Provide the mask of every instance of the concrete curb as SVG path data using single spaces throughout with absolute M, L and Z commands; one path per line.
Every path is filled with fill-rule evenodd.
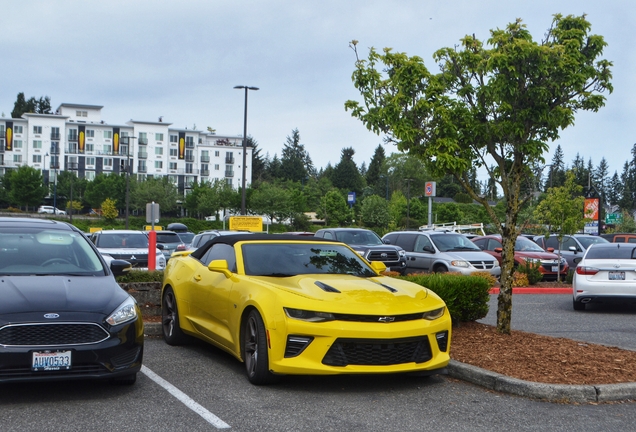
M 572 287 L 564 288 L 549 288 L 527 287 L 513 287 L 513 295 L 516 294 L 572 294 Z M 500 290 L 499 288 L 491 288 L 488 294 L 499 294 Z
M 147 336 L 161 336 L 162 334 L 161 322 L 144 322 L 144 334 Z
M 539 399 L 554 402 L 585 403 L 636 400 L 636 383 L 605 384 L 599 385 L 576 385 L 550 384 L 526 381 L 510 377 L 457 361 L 451 360 L 447 368 L 449 376 L 476 384 L 489 389 L 504 393 L 512 394 L 529 398 Z

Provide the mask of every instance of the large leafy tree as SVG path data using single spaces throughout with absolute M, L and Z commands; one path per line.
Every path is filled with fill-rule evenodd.
M 8 182 L 10 186 L 9 193 L 9 198 L 11 202 L 19 206 L 25 206 L 28 211 L 28 206 L 36 207 L 41 204 L 48 191 L 47 187 L 43 183 L 41 171 L 25 165 L 11 171 L 6 175 L 9 177 Z
M 503 29 L 491 30 L 491 36 L 486 45 L 474 36 L 463 37 L 460 46 L 438 50 L 433 56 L 441 71 L 435 74 L 429 71 L 420 57 L 410 57 L 387 48 L 381 53 L 371 48 L 367 59 L 359 59 L 356 40 L 351 42 L 357 58 L 352 81 L 363 97 L 363 102 L 347 101 L 345 106 L 371 130 L 379 134 L 386 134 L 387 140 L 396 143 L 399 149 L 418 155 L 435 174 L 452 174 L 472 198 L 483 205 L 503 239 L 503 258 L 500 295 L 498 299 L 497 328 L 501 333 L 509 333 L 512 308 L 512 280 L 514 260 L 514 245 L 519 232 L 517 221 L 522 205 L 531 198 L 523 181 L 532 176 L 532 167 L 543 164 L 549 141 L 557 139 L 561 130 L 573 124 L 575 115 L 580 110 L 596 111 L 606 103 L 602 92 L 612 91 L 610 61 L 599 59 L 606 44 L 602 36 L 590 34 L 591 25 L 584 17 L 555 15 L 551 25 L 540 42 L 536 42 L 519 19 Z M 500 218 L 488 204 L 486 197 L 479 196 L 470 186 L 469 172 L 472 166 L 486 170 L 503 192 L 506 207 L 505 218 Z
M 180 198 L 176 185 L 172 183 L 169 177 L 165 176 L 160 178 L 149 177 L 144 181 L 136 182 L 135 188 L 130 194 L 130 205 L 132 209 L 145 210 L 147 204 L 153 202 L 159 204 L 161 213 L 166 213 L 174 211 L 177 207 L 177 200 Z
M 85 201 L 93 208 L 100 208 L 103 202 L 109 198 L 121 209 L 125 208 L 125 197 L 126 181 L 125 176 L 101 174 L 99 174 L 90 182 L 88 182 L 84 196 Z M 60 190 L 58 184 L 58 191 Z

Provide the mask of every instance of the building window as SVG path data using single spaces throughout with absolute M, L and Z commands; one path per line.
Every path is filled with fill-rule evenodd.
M 157 141 L 162 142 L 164 137 L 164 134 L 162 133 L 155 133 L 155 141 Z
M 220 165 L 219 164 L 215 164 L 214 166 L 214 170 L 217 171 L 221 170 L 220 169 Z
M 14 134 L 22 134 L 23 132 L 23 126 L 19 125 L 14 125 Z
M 178 155 L 178 149 L 176 148 L 170 148 L 170 156 L 175 157 L 179 156 Z
M 112 131 L 108 130 L 104 130 L 106 131 L 103 131 L 103 138 L 108 139 L 112 139 Z
M 94 133 L 95 131 L 91 129 L 87 129 L 86 132 L 86 137 L 89 138 L 94 138 L 95 134 Z
M 94 150 L 94 143 L 86 143 L 85 148 L 86 152 L 93 152 Z
M 155 155 L 163 155 L 163 148 L 161 147 L 155 147 Z
M 139 132 L 138 141 L 139 144 L 143 145 L 147 145 L 148 143 L 147 133 L 145 132 Z
M 18 149 L 22 148 L 22 140 L 15 140 L 13 141 L 14 149 Z
M 21 163 L 22 161 L 22 155 L 20 154 L 14 154 L 13 157 L 13 162 L 16 163 Z
M 36 134 L 42 134 L 42 126 L 33 126 L 33 133 Z
M 42 147 L 42 141 L 40 140 L 34 140 L 33 143 L 33 148 L 36 149 L 41 149 Z
M 87 117 L 87 111 L 83 111 L 82 109 L 82 111 L 78 110 L 77 112 L 76 110 L 76 117 Z
M 41 163 L 42 161 L 42 155 L 40 154 L 34 154 L 33 157 L 33 163 Z
M 104 144 L 103 147 L 103 153 L 106 154 L 112 154 L 112 145 L 108 144 Z
M 90 166 L 94 166 L 95 164 L 95 157 L 87 157 L 86 160 L 86 164 Z
M 169 169 L 172 170 L 176 170 L 177 168 L 177 163 L 175 162 L 170 162 L 169 165 Z
M 162 169 L 163 167 L 163 162 L 161 161 L 155 161 L 154 164 L 156 169 Z
M 86 180 L 91 181 L 93 181 L 95 179 L 95 175 L 96 175 L 94 171 L 87 171 L 86 170 L 85 175 Z
M 111 158 L 104 158 L 104 164 L 103 162 L 104 167 L 108 167 L 112 168 L 113 166 L 113 159 Z
M 186 147 L 189 148 L 194 148 L 194 138 L 191 136 L 187 136 L 185 140 Z
M 218 151 L 215 151 L 215 157 L 219 157 L 220 155 L 220 151 L 216 150 Z
M 170 135 L 170 142 L 173 143 L 178 143 L 178 135 Z

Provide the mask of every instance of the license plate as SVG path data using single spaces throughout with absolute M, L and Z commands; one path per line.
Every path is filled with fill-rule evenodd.
M 608 279 L 611 280 L 625 280 L 625 272 L 623 271 L 610 271 L 609 274 Z
M 32 371 L 44 371 L 67 370 L 71 369 L 72 364 L 71 359 L 71 355 L 72 351 L 68 350 L 69 351 L 36 351 L 32 353 Z
M 559 266 L 552 266 L 552 272 L 559 272 Z

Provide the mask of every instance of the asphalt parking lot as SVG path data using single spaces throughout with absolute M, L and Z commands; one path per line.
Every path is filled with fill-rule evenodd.
M 576 405 L 543 402 L 494 392 L 445 376 L 426 378 L 400 375 L 337 377 L 285 377 L 279 385 L 257 387 L 248 383 L 241 364 L 229 355 L 202 343 L 179 347 L 168 346 L 159 338 L 147 338 L 145 349 L 144 370 L 133 387 L 112 386 L 106 383 L 79 382 L 13 384 L 0 386 L 0 422 L 2 431 L 89 431 L 172 430 L 209 431 L 224 427 L 234 430 L 279 431 L 407 431 L 575 430 L 580 431 L 613 430 L 631 430 L 636 422 L 636 410 L 633 403 L 589 404 Z M 514 295 L 513 328 L 564 337 L 578 329 L 577 338 L 591 342 L 598 338 L 610 339 L 611 344 L 636 346 L 633 320 L 636 310 L 629 308 L 606 308 L 583 313 L 572 311 L 570 297 L 562 295 Z M 495 320 L 496 295 L 491 297 L 491 314 L 484 321 Z

